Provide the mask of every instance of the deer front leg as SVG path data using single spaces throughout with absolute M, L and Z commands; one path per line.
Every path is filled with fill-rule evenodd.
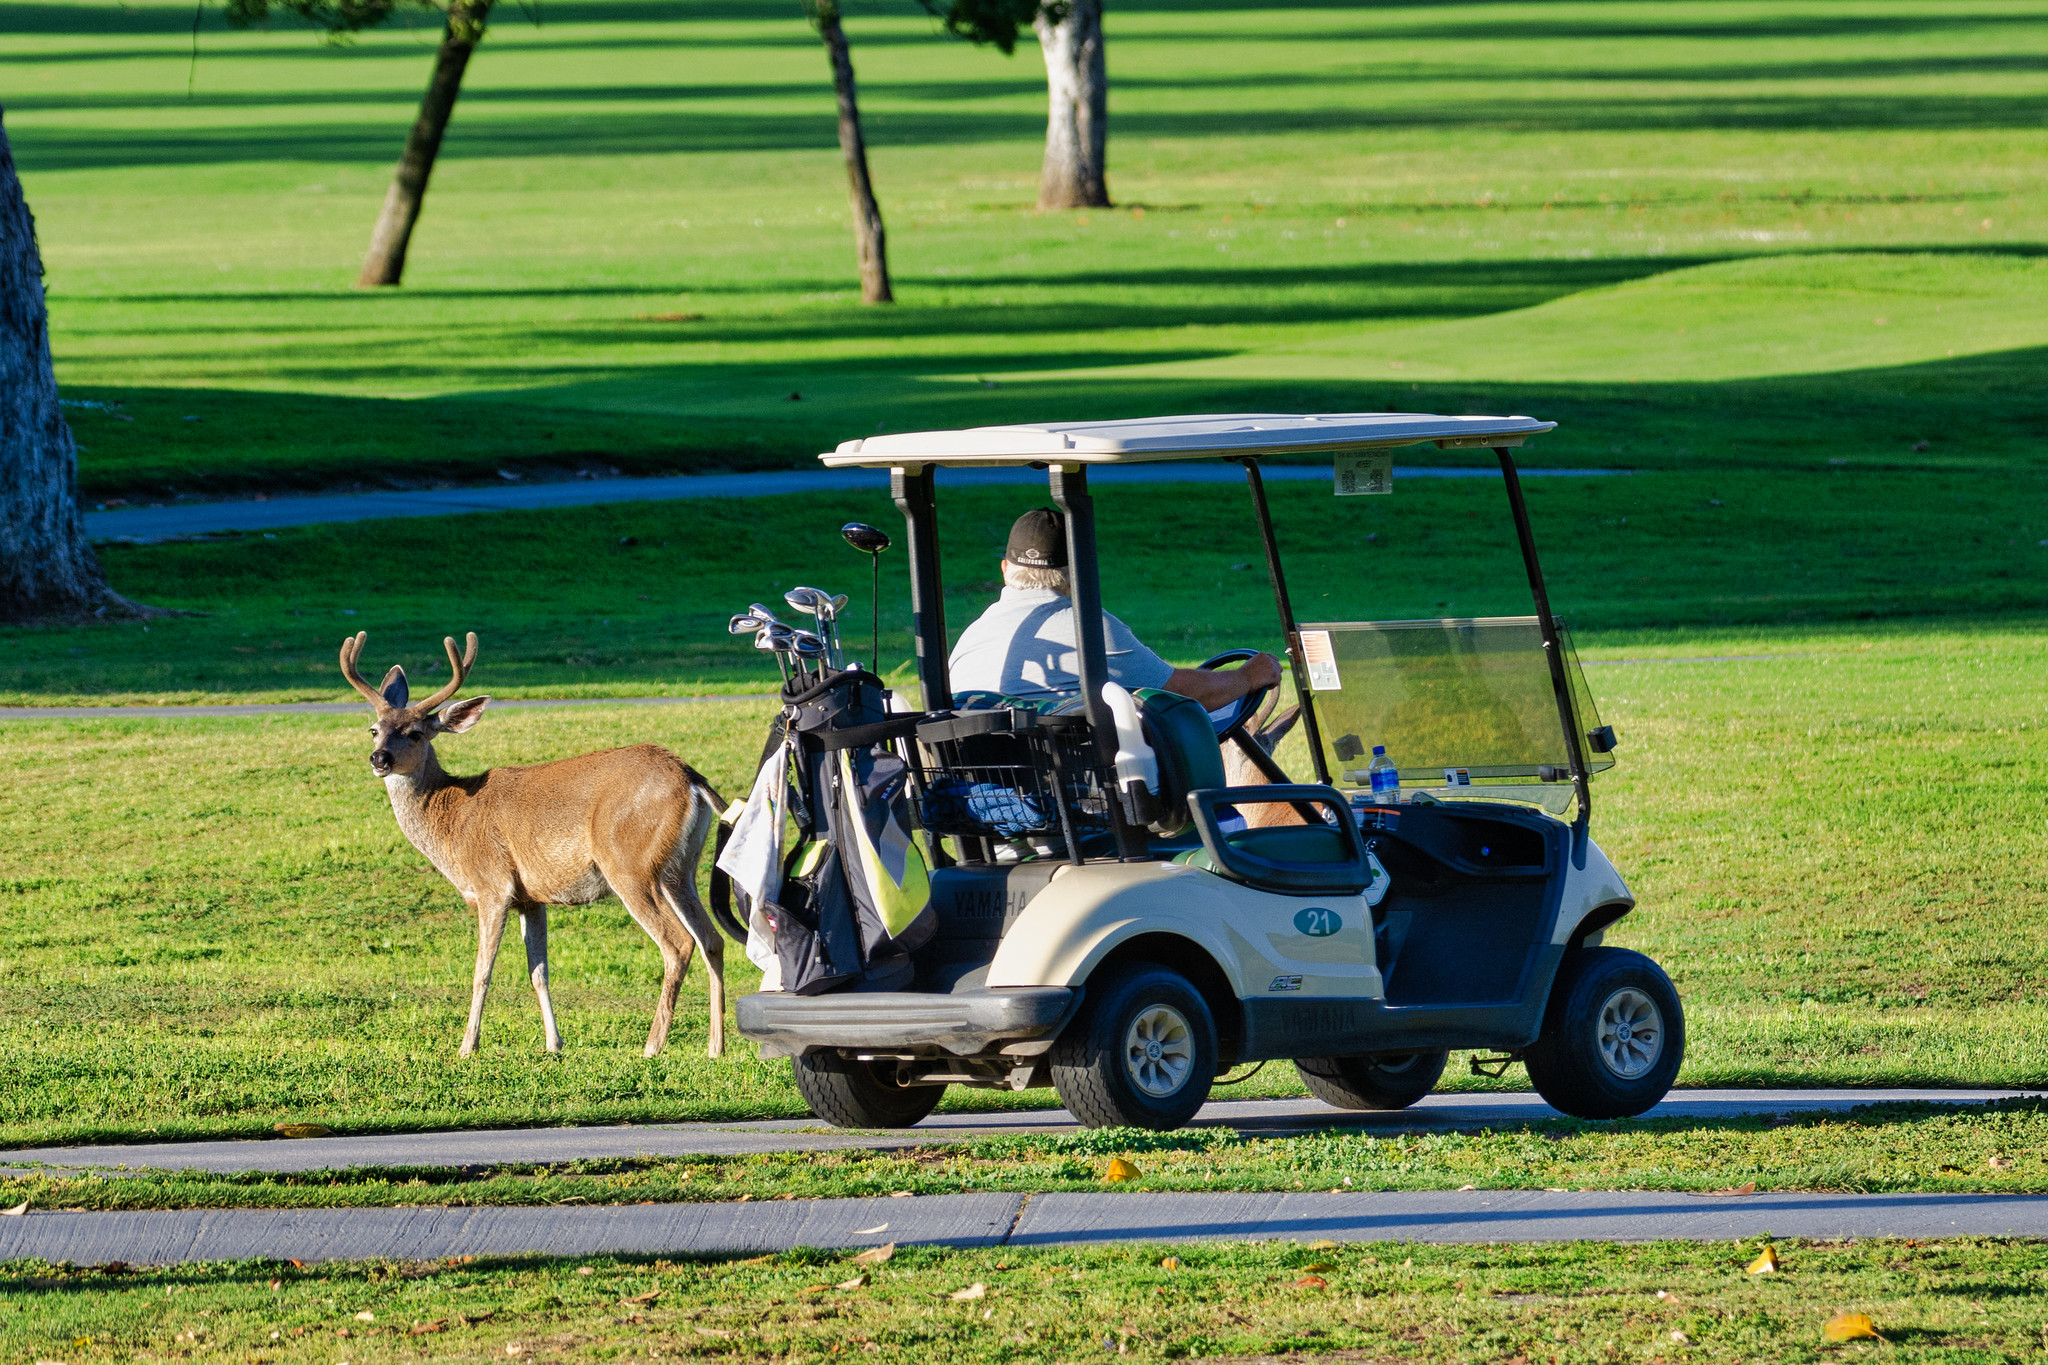
M 477 956 L 473 982 L 472 1003 L 466 1032 L 458 1055 L 467 1058 L 474 1053 L 480 1041 L 481 1018 L 494 963 L 511 908 L 509 899 L 503 897 L 488 901 L 469 895 L 468 900 L 477 912 L 479 926 Z
M 530 979 L 536 995 L 543 1021 L 546 1051 L 551 1054 L 561 1052 L 562 1041 L 552 1003 L 548 981 L 547 940 L 547 906 L 540 905 L 520 907 L 522 937 L 526 951 Z
M 685 962 L 691 945 L 701 946 L 707 981 L 708 1011 L 708 1056 L 714 1059 L 721 1057 L 724 1050 L 724 939 L 688 881 L 677 884 L 664 882 L 661 889 L 667 902 L 686 931 Z

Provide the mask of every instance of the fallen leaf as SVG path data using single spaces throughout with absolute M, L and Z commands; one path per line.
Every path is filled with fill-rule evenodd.
M 355 1320 L 366 1322 L 375 1322 L 375 1317 L 374 1313 L 368 1310 L 357 1312 L 354 1316 Z
M 287 1258 L 289 1263 L 296 1268 L 304 1269 L 306 1263 L 297 1259 Z
M 753 1195 L 749 1193 L 740 1195 L 736 1202 L 749 1202 L 753 1200 Z
M 800 1290 L 799 1294 L 804 1295 L 817 1294 L 826 1292 L 832 1286 L 821 1283 L 807 1286 Z
M 787 1192 L 774 1195 L 773 1200 L 782 1201 L 792 1200 L 796 1198 L 794 1193 Z
M 863 1266 L 874 1266 L 888 1261 L 896 1254 L 896 1243 L 892 1242 L 861 1252 L 853 1258 L 855 1264 Z
M 29 1201 L 24 1201 L 20 1204 L 0 1211 L 0 1216 L 23 1216 L 30 1207 Z
M 651 1302 L 662 1294 L 662 1290 L 656 1289 L 639 1295 L 626 1298 L 620 1300 L 621 1305 L 643 1304 Z
M 987 1287 L 984 1282 L 976 1282 L 967 1287 L 953 1292 L 947 1296 L 954 1301 L 970 1301 L 982 1299 L 986 1295 Z
M 730 1339 L 735 1335 L 731 1331 L 700 1326 L 693 1329 L 700 1335 L 720 1339 Z
M 1992 1154 L 1987 1160 L 1987 1165 L 1994 1170 L 2007 1170 L 2012 1168 L 2015 1164 L 2012 1158 Z
M 1293 1287 L 1300 1288 L 1328 1288 L 1327 1281 L 1316 1275 L 1305 1275 L 1293 1282 Z
M 577 1267 L 577 1274 L 584 1276 L 589 1276 L 594 1275 L 595 1271 L 593 1267 L 585 1266 Z
M 1103 1183 L 1117 1183 L 1139 1178 L 1141 1172 L 1137 1166 L 1124 1158 L 1111 1158 L 1101 1178 Z
M 1180 1259 L 1176 1256 L 1167 1256 L 1160 1263 L 1161 1269 L 1174 1270 L 1180 1269 L 1181 1264 Z
M 1476 1186 L 1471 1184 L 1460 1186 L 1458 1192 L 1467 1192 L 1476 1190 Z
M 1307 1244 L 1306 1249 L 1313 1250 L 1337 1250 L 1340 1244 L 1334 1240 L 1325 1238 L 1316 1240 Z
M 325 1126 L 313 1123 L 282 1122 L 275 1125 L 273 1130 L 288 1138 L 314 1138 L 330 1136 L 333 1131 Z
M 524 1354 L 526 1349 L 524 1345 L 520 1343 L 513 1342 L 506 1345 L 505 1350 L 506 1355 L 512 1357 L 516 1357 Z
M 1823 1327 L 1823 1338 L 1830 1342 L 1841 1342 L 1859 1339 L 1881 1339 L 1869 1314 L 1842 1312 L 1829 1319 Z
M 1751 1195 L 1756 1192 L 1756 1182 L 1750 1181 L 1743 1184 L 1701 1192 L 1709 1196 L 1731 1197 Z
M 1307 1273 L 1320 1273 L 1334 1271 L 1337 1267 L 1333 1264 L 1325 1262 L 1316 1262 L 1301 1268 Z
M 889 1197 L 894 1198 L 909 1198 L 914 1197 L 914 1192 L 905 1190 L 892 1192 Z
M 415 1323 L 407 1335 L 422 1335 L 438 1333 L 445 1331 L 448 1319 L 441 1319 L 426 1323 Z
M 1681 1330 L 1673 1329 L 1669 1334 L 1672 1342 L 1679 1344 L 1689 1344 L 1690 1339 L 1686 1333 Z
M 1757 1274 L 1776 1273 L 1780 1268 L 1780 1262 L 1774 1247 L 1766 1244 L 1761 1253 L 1747 1266 L 1749 1274 Z
M 851 1235 L 862 1236 L 874 1235 L 888 1230 L 889 1224 L 885 1223 L 866 1229 L 857 1230 Z
M 869 1283 L 870 1277 L 865 1273 L 860 1273 L 849 1279 L 837 1283 L 834 1287 L 842 1291 L 853 1291 L 864 1287 Z

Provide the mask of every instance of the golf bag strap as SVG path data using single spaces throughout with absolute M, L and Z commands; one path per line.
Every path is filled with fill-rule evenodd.
M 828 752 L 861 748 L 909 736 L 926 717 L 922 712 L 908 712 L 883 722 L 837 730 L 816 731 L 811 737 L 816 739 L 822 750 Z

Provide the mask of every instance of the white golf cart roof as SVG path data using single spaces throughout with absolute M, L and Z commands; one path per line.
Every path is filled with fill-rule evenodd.
M 873 436 L 845 442 L 819 458 L 829 467 L 996 466 L 1051 462 L 1086 465 L 1383 449 L 1433 442 L 1440 448 L 1487 448 L 1520 445 L 1527 437 L 1551 430 L 1556 424 L 1527 417 L 1448 416 L 1410 413 L 1340 413 L 1311 415 L 1273 414 L 1187 415 L 1112 421 L 1009 425 Z

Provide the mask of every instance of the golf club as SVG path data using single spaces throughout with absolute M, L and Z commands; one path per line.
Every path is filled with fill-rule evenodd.
M 850 546 L 871 556 L 873 570 L 870 669 L 879 673 L 879 555 L 891 545 L 890 538 L 877 528 L 861 522 L 848 522 L 841 527 L 841 534 Z
M 832 608 L 833 597 L 817 588 L 799 585 L 785 594 L 785 601 L 792 607 L 816 618 L 819 626 L 818 632 L 826 647 L 826 662 L 834 668 L 841 667 Z
M 785 688 L 790 680 L 789 662 L 770 629 L 764 627 L 755 635 L 754 646 L 759 651 L 774 652 Z

